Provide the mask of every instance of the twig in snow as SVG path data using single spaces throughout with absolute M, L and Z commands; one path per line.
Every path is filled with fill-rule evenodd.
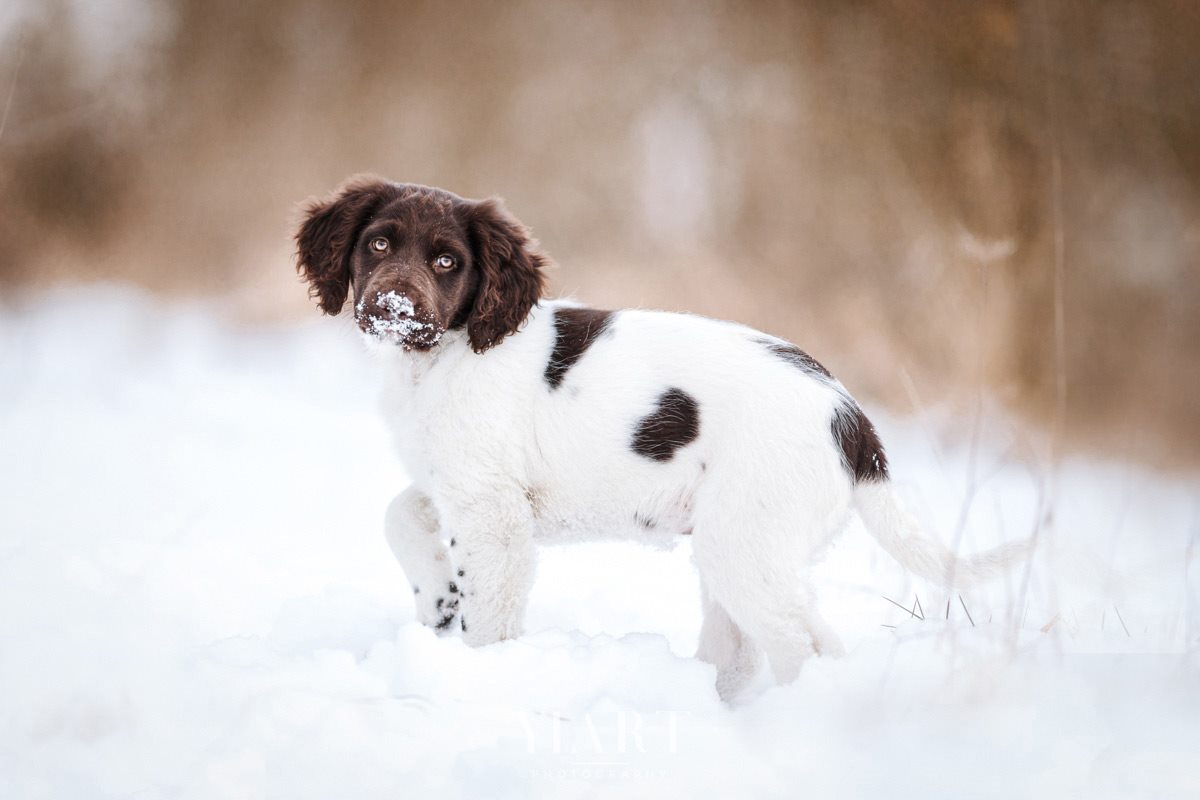
M 975 627 L 975 624 L 969 610 L 966 606 L 964 601 L 961 595 L 957 595 L 972 627 Z
M 1054 41 L 1046 0 L 1039 5 L 1041 29 L 1042 67 L 1044 71 L 1049 153 L 1051 166 L 1049 187 L 1053 236 L 1054 364 L 1055 368 L 1054 405 L 1050 445 L 1048 486 L 1039 497 L 1038 516 L 1031 539 L 1031 555 L 1027 560 L 1020 591 L 1021 603 L 1025 602 L 1029 588 L 1032 570 L 1032 554 L 1037 548 L 1044 527 L 1053 530 L 1066 417 L 1067 384 L 1065 363 L 1066 359 L 1065 283 L 1066 260 L 1063 215 L 1063 184 L 1062 153 L 1058 128 L 1059 115 L 1055 85 Z M 1014 642 L 1018 632 L 1013 629 Z
M 1118 607 L 1114 603 L 1114 609 L 1123 628 L 1127 636 L 1127 638 L 1131 638 L 1131 635 L 1121 615 Z
M 923 616 L 918 617 L 915 611 L 911 610 L 891 599 L 885 596 L 880 596 L 884 599 L 907 613 L 909 613 L 911 618 L 917 618 L 923 620 Z
M 1062 445 L 1066 416 L 1067 386 L 1065 364 L 1065 313 L 1064 304 L 1065 282 L 1065 239 L 1063 217 L 1063 180 L 1062 155 L 1058 127 L 1058 108 L 1054 80 L 1053 43 L 1051 39 L 1051 28 L 1045 0 L 1040 5 L 1042 26 L 1043 65 L 1046 77 L 1045 83 L 1051 163 L 1050 186 L 1051 190 L 1054 258 L 1053 269 L 1055 393 L 1055 402 L 1051 444 L 1052 450 L 1051 458 L 1052 468 L 1056 468 Z

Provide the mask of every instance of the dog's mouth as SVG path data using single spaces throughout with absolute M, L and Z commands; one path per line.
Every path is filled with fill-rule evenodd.
M 391 342 L 407 350 L 426 351 L 437 345 L 445 331 L 430 315 L 419 313 L 410 298 L 393 290 L 378 293 L 370 309 L 364 299 L 356 308 L 356 319 L 362 331 L 383 341 Z

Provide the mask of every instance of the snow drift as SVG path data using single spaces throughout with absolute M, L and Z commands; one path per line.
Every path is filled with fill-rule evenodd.
M 1200 710 L 1197 483 L 1120 464 L 1073 462 L 1063 466 L 1049 507 L 1047 470 L 1008 456 L 1022 451 L 1020 434 L 995 424 L 977 452 L 939 442 L 925 420 L 902 423 L 873 411 L 909 505 L 933 535 L 967 553 L 1039 531 L 1039 551 L 1029 568 L 959 597 L 908 576 L 854 522 L 818 570 L 822 607 L 849 647 L 846 658 L 811 660 L 794 686 L 771 688 L 765 678 L 734 708 L 717 701 L 712 668 L 691 659 L 699 625 L 697 587 L 685 541 L 671 553 L 602 543 L 544 551 L 524 638 L 476 650 L 415 624 L 409 591 L 382 538 L 381 517 L 387 502 L 405 483 L 374 409 L 375 378 L 347 321 L 253 329 L 226 322 L 210 306 L 172 306 L 117 287 L 86 287 L 43 294 L 0 311 L 0 796 L 77 798 L 722 796 L 1055 797 L 1196 796 Z

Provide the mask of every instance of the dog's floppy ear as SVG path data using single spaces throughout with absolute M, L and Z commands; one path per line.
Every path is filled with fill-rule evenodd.
M 477 295 L 466 322 L 468 337 L 473 351 L 481 353 L 499 343 L 503 338 L 517 330 L 541 296 L 544 286 L 543 268 L 547 261 L 523 225 L 508 213 L 499 199 L 491 198 L 473 203 L 468 207 L 468 227 L 475 261 L 480 273 L 480 282 Z
M 328 199 L 309 203 L 305 209 L 303 220 L 295 236 L 297 247 L 297 269 L 310 284 L 309 293 L 325 314 L 334 315 L 340 312 L 350 289 L 350 266 L 352 249 L 360 231 L 375 211 L 396 192 L 394 185 L 384 180 L 368 176 L 354 179 L 345 184 Z

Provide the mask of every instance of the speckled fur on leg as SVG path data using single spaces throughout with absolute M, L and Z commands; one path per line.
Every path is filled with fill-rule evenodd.
M 461 601 L 454 579 L 454 565 L 448 548 L 441 538 L 437 514 L 429 500 L 413 486 L 396 497 L 388 507 L 385 517 L 385 533 L 388 543 L 403 569 L 413 589 L 418 621 L 442 633 L 456 630 Z
M 449 522 L 456 532 L 455 558 L 459 567 L 454 576 L 461 601 L 464 640 L 472 647 L 518 637 L 523 629 L 524 614 L 536 567 L 536 552 L 533 544 L 529 506 L 524 493 L 518 488 L 505 498 L 494 498 L 485 503 L 458 503 Z M 486 513 L 473 513 L 473 509 L 486 509 Z

